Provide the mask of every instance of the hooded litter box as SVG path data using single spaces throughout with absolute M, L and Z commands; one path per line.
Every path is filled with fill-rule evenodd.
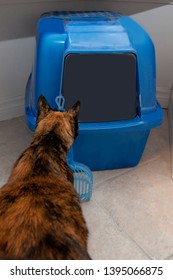
M 57 109 L 55 98 L 59 95 L 65 96 L 65 105 L 68 110 L 77 100 L 81 100 L 81 109 L 79 118 L 80 124 L 79 135 L 74 145 L 74 160 L 86 164 L 93 170 L 102 170 L 135 166 L 140 160 L 149 134 L 151 129 L 161 124 L 162 118 L 162 111 L 156 99 L 156 89 L 155 58 L 154 47 L 151 40 L 145 31 L 134 21 L 130 18 L 113 12 L 54 12 L 45 14 L 38 20 L 36 42 L 36 51 L 34 65 L 26 87 L 26 118 L 30 129 L 34 130 L 36 122 L 38 96 L 44 95 L 52 107 Z

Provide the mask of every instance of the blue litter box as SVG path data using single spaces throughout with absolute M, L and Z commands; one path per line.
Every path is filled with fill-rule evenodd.
M 35 129 L 37 112 L 37 101 L 40 95 L 44 95 L 52 107 L 57 109 L 55 98 L 60 95 L 64 95 L 66 108 L 70 108 L 77 100 L 81 100 L 81 109 L 79 118 L 80 124 L 79 135 L 74 145 L 74 160 L 85 164 L 93 170 L 102 170 L 129 167 L 137 165 L 142 155 L 151 129 L 160 125 L 163 117 L 162 111 L 156 99 L 156 88 L 155 53 L 153 44 L 147 33 L 134 21 L 129 17 L 111 12 L 51 12 L 43 15 L 38 21 L 37 30 L 35 59 L 32 72 L 27 82 L 25 103 L 26 119 L 29 127 L 32 131 Z

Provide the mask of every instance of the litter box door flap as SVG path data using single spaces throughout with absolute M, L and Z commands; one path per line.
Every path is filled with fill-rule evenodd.
M 79 118 L 80 122 L 106 122 L 131 119 L 137 115 L 137 107 L 138 101 L 136 81 L 136 58 L 135 54 L 129 53 L 96 53 L 82 54 L 76 53 L 74 54 L 68 54 L 64 60 L 64 68 L 62 86 L 62 93 L 65 98 L 66 102 L 65 104 L 67 109 L 71 107 L 77 100 L 81 100 L 81 109 Z

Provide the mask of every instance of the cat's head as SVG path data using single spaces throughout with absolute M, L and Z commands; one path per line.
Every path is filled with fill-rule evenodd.
M 57 137 L 58 140 L 62 142 L 62 146 L 68 151 L 73 143 L 74 139 L 77 137 L 78 133 L 78 117 L 80 106 L 80 101 L 78 101 L 74 104 L 72 108 L 66 111 L 57 111 L 51 108 L 44 96 L 40 96 L 38 100 L 38 111 L 36 127 L 35 133 L 35 137 L 43 136 L 44 138 L 45 136 L 52 137 Z

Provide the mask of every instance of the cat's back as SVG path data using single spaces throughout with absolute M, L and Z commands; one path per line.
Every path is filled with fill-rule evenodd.
M 0 191 L 0 249 L 6 251 L 7 255 L 22 259 L 88 259 L 89 257 L 87 250 L 87 238 L 88 232 L 76 192 L 75 191 L 72 184 L 62 178 L 46 178 L 38 177 L 27 181 L 23 181 L 5 185 Z

